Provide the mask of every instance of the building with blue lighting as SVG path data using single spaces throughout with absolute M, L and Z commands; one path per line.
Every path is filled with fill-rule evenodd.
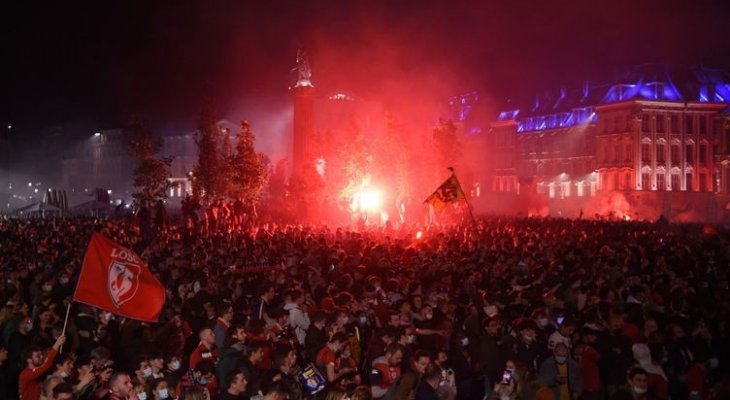
M 491 123 L 487 138 L 488 153 L 487 172 L 483 179 L 492 193 L 518 194 L 530 192 L 546 199 L 558 208 L 557 200 L 576 198 L 569 201 L 581 207 L 596 197 L 618 192 L 627 196 L 629 202 L 655 202 L 662 213 L 677 214 L 676 208 L 698 206 L 714 216 L 719 208 L 725 209 L 730 188 L 730 75 L 727 71 L 699 67 L 677 72 L 655 65 L 643 65 L 631 69 L 615 81 L 600 85 L 585 83 L 582 87 L 571 90 L 564 88 L 523 101 L 510 102 Z

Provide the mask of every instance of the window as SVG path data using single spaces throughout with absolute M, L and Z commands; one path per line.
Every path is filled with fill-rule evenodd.
M 619 162 L 621 161 L 621 146 L 620 144 L 616 144 L 614 147 L 614 162 L 618 163 Z
M 662 114 L 656 116 L 656 132 L 659 133 L 665 133 L 665 119 L 664 115 L 660 115 Z
M 656 155 L 656 159 L 658 163 L 664 163 L 665 161 L 665 145 L 663 144 L 657 144 L 656 149 L 657 153 Z
M 626 173 L 624 176 L 624 188 L 625 190 L 629 190 L 632 189 L 631 184 L 631 175 L 630 173 Z
M 686 190 L 688 191 L 692 191 L 694 190 L 693 185 L 693 176 L 691 173 L 687 173 L 686 176 Z
M 707 145 L 703 144 L 701 144 L 699 148 L 700 152 L 699 153 L 699 160 L 701 164 L 705 164 L 707 161 Z
M 646 173 L 642 173 L 641 177 L 641 181 L 642 189 L 646 190 L 650 190 L 651 188 L 651 178 L 650 174 Z
M 693 119 L 691 115 L 689 115 L 685 117 L 685 134 L 692 134 L 693 132 Z
M 633 160 L 633 149 L 631 144 L 627 144 L 626 146 L 625 161 L 628 162 L 632 162 Z
M 618 116 L 617 115 L 614 119 L 614 128 L 616 132 L 619 132 L 623 130 L 623 128 L 620 123 L 620 117 Z
M 680 162 L 679 159 L 679 146 L 677 145 L 671 145 L 671 163 L 673 164 L 677 164 Z
M 657 181 L 657 190 L 663 191 L 666 189 L 665 182 L 665 175 L 661 173 L 656 175 Z
M 676 114 L 671 114 L 670 117 L 670 132 L 673 133 L 679 133 L 680 129 L 679 122 L 679 116 Z
M 649 132 L 649 118 L 647 114 L 642 114 L 641 121 L 641 128 L 642 132 Z
M 650 145 L 645 143 L 641 145 L 641 153 L 642 161 L 645 162 L 649 162 L 650 160 Z
M 680 189 L 680 185 L 679 174 L 672 174 L 671 177 L 671 183 L 670 181 L 671 186 L 671 190 L 675 191 L 679 191 Z
M 699 133 L 703 135 L 707 134 L 707 118 L 708 117 L 700 115 L 702 116 L 699 116 Z
M 685 159 L 687 163 L 693 163 L 694 161 L 694 146 L 692 145 L 687 145 L 686 148 L 686 157 Z
M 699 178 L 699 182 L 700 188 L 699 186 L 699 191 L 704 192 L 708 190 L 708 186 L 706 181 L 707 176 L 708 175 L 704 173 L 700 173 Z

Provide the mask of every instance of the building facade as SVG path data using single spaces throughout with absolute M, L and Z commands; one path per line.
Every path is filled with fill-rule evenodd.
M 633 68 L 617 81 L 602 85 L 584 84 L 582 88 L 570 91 L 563 88 L 555 93 L 536 97 L 533 101 L 502 111 L 490 125 L 487 151 L 490 155 L 485 180 L 492 193 L 521 194 L 532 192 L 550 201 L 572 198 L 596 198 L 619 192 L 635 200 L 652 198 L 661 205 L 662 211 L 670 211 L 689 198 L 665 193 L 687 193 L 704 194 L 699 202 L 714 203 L 707 207 L 713 214 L 721 204 L 714 204 L 730 193 L 730 75 L 724 71 L 702 68 L 672 73 L 660 66 L 646 65 Z M 586 204 L 592 201 L 587 199 L 576 204 Z

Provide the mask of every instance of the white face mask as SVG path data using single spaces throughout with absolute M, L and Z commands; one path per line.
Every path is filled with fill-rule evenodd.
M 466 337 L 462 339 L 461 338 L 460 345 L 463 347 L 465 347 L 469 345 L 469 339 L 470 338 Z
M 544 318 L 540 318 L 537 320 L 537 324 L 542 328 L 546 327 L 549 323 L 549 321 L 547 318 L 543 317 Z
M 143 370 L 142 371 L 143 375 L 145 378 L 149 378 L 153 373 L 153 371 L 151 367 L 148 367 Z
M 411 344 L 414 343 L 415 339 L 415 336 L 413 335 L 408 335 L 407 338 L 407 343 Z
M 69 376 L 67 372 L 63 371 L 60 373 L 60 377 L 64 379 L 68 377 Z
M 172 371 L 176 371 L 180 369 L 181 366 L 180 361 L 176 361 L 178 360 L 171 362 L 169 366 Z
M 633 392 L 638 395 L 641 395 L 646 394 L 647 390 L 647 388 L 644 388 L 632 387 Z
M 484 307 L 484 311 L 488 317 L 492 318 L 498 314 L 498 307 L 494 305 L 491 305 Z
M 167 399 L 169 395 L 168 393 L 168 389 L 164 388 L 166 389 L 161 389 L 158 391 L 158 395 L 160 399 Z
M 147 400 L 147 393 L 145 392 L 139 392 L 141 393 L 137 393 L 137 399 L 140 400 Z

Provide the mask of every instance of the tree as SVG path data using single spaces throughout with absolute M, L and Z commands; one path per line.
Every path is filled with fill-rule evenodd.
M 158 154 L 161 149 L 161 141 L 156 138 L 145 122 L 140 117 L 132 117 L 127 124 L 127 131 L 129 135 L 129 152 L 139 161 L 134 170 L 134 189 L 133 196 L 136 202 L 143 204 L 150 204 L 167 198 L 169 190 L 173 185 L 169 180 L 171 176 L 169 168 L 172 162 L 172 157 L 159 157 Z
M 233 153 L 230 137 L 228 134 L 224 134 L 222 146 L 220 154 L 220 179 L 217 180 L 217 188 L 216 192 L 231 198 L 237 197 L 233 186 L 233 181 L 232 177 L 235 172 L 235 156 Z
M 209 203 L 219 195 L 220 186 L 220 180 L 222 179 L 221 162 L 219 152 L 220 133 L 217 124 L 218 119 L 216 107 L 211 103 L 207 103 L 204 107 L 201 113 L 198 130 L 196 134 L 196 143 L 198 147 L 198 162 L 194 169 L 193 189 L 197 197 L 201 199 L 205 203 Z
M 257 202 L 263 189 L 268 181 L 269 173 L 265 165 L 267 160 L 266 156 L 262 153 L 256 152 L 254 147 L 255 141 L 255 135 L 248 122 L 244 120 L 241 123 L 241 128 L 237 136 L 236 152 L 232 159 L 232 169 L 231 173 L 232 193 L 237 197 L 249 202 Z
M 461 157 L 462 151 L 461 143 L 457 135 L 457 129 L 452 120 L 439 119 L 439 124 L 433 130 L 433 137 L 436 149 L 440 157 L 441 167 L 450 167 Z

